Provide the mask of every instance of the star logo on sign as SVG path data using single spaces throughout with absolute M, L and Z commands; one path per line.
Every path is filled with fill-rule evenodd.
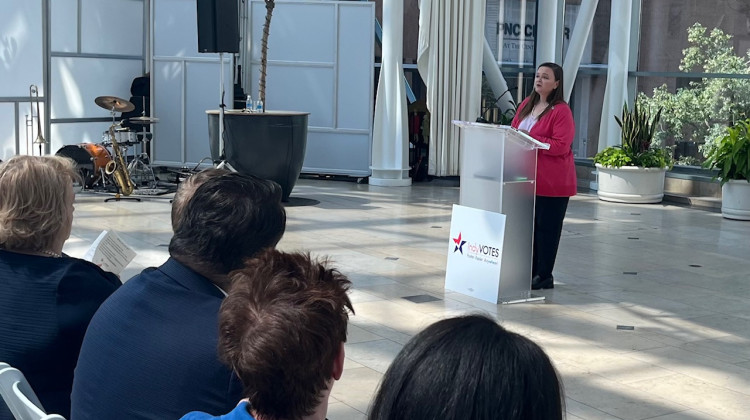
M 459 251 L 462 255 L 463 253 L 462 247 L 467 242 L 464 240 L 462 240 L 462 236 L 460 232 L 457 238 L 452 238 L 453 242 L 455 243 L 455 247 L 453 252 Z

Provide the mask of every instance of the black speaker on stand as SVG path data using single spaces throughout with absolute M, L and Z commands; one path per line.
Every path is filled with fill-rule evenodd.
M 238 0 L 197 0 L 198 49 L 199 53 L 219 53 L 220 67 L 220 80 L 219 93 L 220 97 L 219 114 L 219 133 L 220 153 L 219 162 L 215 162 L 218 168 L 225 168 L 234 171 L 230 164 L 226 161 L 224 119 L 225 106 L 224 99 L 225 94 L 224 85 L 224 52 L 239 53 L 239 19 Z
M 238 0 L 197 0 L 198 47 L 198 51 L 202 53 L 218 53 L 222 52 L 235 53 L 239 53 L 239 45 L 240 39 L 239 34 L 238 13 Z

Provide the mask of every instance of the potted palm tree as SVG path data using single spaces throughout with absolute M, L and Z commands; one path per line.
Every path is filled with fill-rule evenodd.
M 275 0 L 265 0 L 265 18 L 261 40 L 261 58 L 259 66 L 259 86 L 260 112 L 247 113 L 239 111 L 227 113 L 225 121 L 226 143 L 226 159 L 236 171 L 276 181 L 282 187 L 282 201 L 287 201 L 300 174 L 305 156 L 309 113 L 290 111 L 266 111 L 266 85 L 268 42 L 271 20 L 275 4 Z M 216 137 L 217 130 L 211 126 L 216 123 L 217 118 L 209 111 L 209 130 Z M 218 139 L 212 139 L 212 150 L 218 151 Z
M 261 111 L 264 111 L 265 104 L 267 65 L 268 45 L 268 41 L 271 21 L 274 7 L 275 7 L 275 0 L 264 0 L 265 2 L 266 12 L 263 29 L 261 43 L 261 61 L 259 71 L 260 75 L 259 80 L 259 96 L 261 107 Z
M 620 117 L 614 116 L 621 129 L 621 145 L 611 146 L 598 153 L 594 158 L 597 169 L 598 187 L 598 196 L 600 200 L 626 203 L 659 203 L 663 200 L 665 172 L 673 166 L 671 150 L 652 146 L 655 129 L 661 117 L 661 109 L 652 117 L 648 109 L 642 109 L 637 100 L 631 111 L 625 103 Z
M 739 121 L 732 126 L 726 128 L 725 134 L 716 141 L 714 146 L 707 151 L 704 166 L 710 169 L 718 169 L 717 177 L 720 181 L 722 188 L 722 216 L 729 219 L 750 220 L 750 119 Z

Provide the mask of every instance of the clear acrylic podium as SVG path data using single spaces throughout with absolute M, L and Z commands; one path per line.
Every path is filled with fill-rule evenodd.
M 538 141 L 512 127 L 463 121 L 452 121 L 462 129 L 460 155 L 460 205 L 507 215 L 500 269 L 500 278 L 491 281 L 499 281 L 498 302 L 513 303 L 545 299 L 531 294 L 532 249 L 536 183 L 537 149 L 549 149 L 549 145 Z

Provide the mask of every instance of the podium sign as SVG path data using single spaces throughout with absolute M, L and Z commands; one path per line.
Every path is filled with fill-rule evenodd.
M 513 303 L 544 299 L 532 296 L 530 292 L 531 284 L 532 254 L 537 156 L 537 149 L 549 149 L 549 145 L 538 141 L 529 136 L 510 127 L 470 122 L 453 121 L 461 130 L 460 193 L 459 205 L 504 215 L 506 219 L 503 232 L 500 260 L 499 286 L 494 302 Z
M 497 304 L 498 299 L 506 215 L 453 204 L 445 284 L 446 289 Z

